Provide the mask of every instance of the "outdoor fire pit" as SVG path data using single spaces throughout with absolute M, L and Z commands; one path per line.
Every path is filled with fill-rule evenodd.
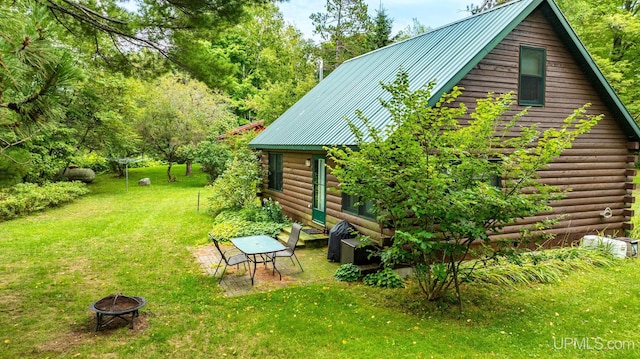
M 95 302 L 89 306 L 89 309 L 96 312 L 96 326 L 94 331 L 98 331 L 98 329 L 107 325 L 117 318 L 119 318 L 129 323 L 131 329 L 134 329 L 134 321 L 137 316 L 138 318 L 138 310 L 146 305 L 146 302 L 144 298 L 135 296 L 127 296 L 120 294 L 114 294 L 103 298 Z

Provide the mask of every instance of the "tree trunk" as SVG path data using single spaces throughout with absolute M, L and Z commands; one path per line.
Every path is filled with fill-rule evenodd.
M 176 178 L 171 176 L 172 163 L 173 162 L 169 161 L 168 168 L 167 167 L 168 182 L 175 182 Z
M 187 161 L 186 164 L 186 171 L 185 176 L 189 177 L 192 176 L 192 163 L 191 161 Z

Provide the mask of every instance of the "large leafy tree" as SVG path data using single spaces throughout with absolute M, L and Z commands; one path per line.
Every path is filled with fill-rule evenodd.
M 310 17 L 315 28 L 314 33 L 320 35 L 323 41 L 321 45 L 321 50 L 327 70 L 333 70 L 343 62 L 348 59 L 362 54 L 368 51 L 366 37 L 366 33 L 371 27 L 367 4 L 362 0 L 326 0 L 325 12 L 314 13 Z
M 574 28 L 605 75 L 632 114 L 636 119 L 640 119 L 640 67 L 638 63 L 640 56 L 640 2 L 633 0 L 570 0 L 559 0 L 558 3 Z
M 387 263 L 411 263 L 421 289 L 430 300 L 438 299 L 454 287 L 458 289 L 461 276 L 470 274 L 461 271 L 462 262 L 472 250 L 472 243 L 490 243 L 490 235 L 519 218 L 527 217 L 549 210 L 549 201 L 560 198 L 560 189 L 537 182 L 537 173 L 568 147 L 577 136 L 590 130 L 600 117 L 587 117 L 584 107 L 569 115 L 560 128 L 541 131 L 534 127 L 519 126 L 518 121 L 527 111 L 512 116 L 506 116 L 513 101 L 510 95 L 492 96 L 478 101 L 467 126 L 460 123 L 468 113 L 465 104 L 453 105 L 461 90 L 456 88 L 449 94 L 444 95 L 435 106 L 429 106 L 430 87 L 410 91 L 407 73 L 400 72 L 394 82 L 382 86 L 391 94 L 391 100 L 381 102 L 389 112 L 391 123 L 387 128 L 379 129 L 358 111 L 356 120 L 349 122 L 357 140 L 357 150 L 346 148 L 331 148 L 328 155 L 336 162 L 333 171 L 345 192 L 359 197 L 362 201 L 369 200 L 381 226 L 396 229 L 393 245 L 382 255 Z M 497 247 L 489 247 L 489 255 L 494 255 Z
M 139 82 L 125 77 L 117 73 L 111 73 L 95 70 L 92 74 L 92 81 L 88 81 L 78 88 L 72 101 L 67 108 L 66 118 L 63 124 L 73 130 L 73 137 L 68 141 L 74 145 L 76 150 L 73 157 L 66 160 L 69 162 L 74 161 L 87 154 L 92 153 L 105 158 L 120 158 L 132 156 L 140 152 L 140 139 L 135 129 L 132 119 L 138 115 L 139 110 L 136 105 L 136 94 L 143 91 Z
M 180 75 L 167 75 L 158 79 L 140 98 L 141 113 L 137 123 L 137 127 L 147 149 L 167 162 L 167 175 L 170 182 L 174 180 L 171 171 L 172 165 L 180 160 L 179 151 L 184 146 L 195 147 L 209 135 L 221 134 L 238 125 L 237 119 L 229 110 L 222 97 L 214 93 L 202 83 Z
M 248 120 L 263 119 L 270 123 L 292 104 L 314 84 L 313 43 L 303 39 L 302 34 L 294 28 L 285 24 L 282 15 L 274 4 L 264 4 L 250 7 L 246 10 L 251 16 L 246 18 L 239 24 L 211 37 L 203 38 L 199 41 L 197 53 L 185 60 L 195 76 L 209 86 L 220 90 L 232 98 L 236 114 Z

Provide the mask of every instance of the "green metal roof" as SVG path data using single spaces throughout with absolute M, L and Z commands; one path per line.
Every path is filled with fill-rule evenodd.
M 379 84 L 392 82 L 401 68 L 408 73 L 411 89 L 421 88 L 433 80 L 436 84 L 432 92 L 432 104 L 455 85 L 521 22 L 540 6 L 550 18 L 551 22 L 584 69 L 600 94 L 622 124 L 630 139 L 640 140 L 640 130 L 605 79 L 553 0 L 518 0 L 492 9 L 433 30 L 429 32 L 346 61 L 329 75 L 248 144 L 253 148 L 289 150 L 319 150 L 326 146 L 355 146 L 355 138 L 350 130 L 344 117 L 355 118 L 355 110 L 360 110 L 377 128 L 384 129 L 389 119 L 388 111 L 381 106 L 379 99 L 388 99 L 389 95 Z

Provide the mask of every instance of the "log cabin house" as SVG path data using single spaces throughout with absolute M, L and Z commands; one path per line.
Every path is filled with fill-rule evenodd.
M 541 128 L 558 127 L 573 110 L 591 102 L 590 114 L 604 114 L 604 119 L 587 134 L 578 138 L 555 162 L 539 173 L 541 181 L 571 190 L 565 198 L 552 204 L 555 215 L 564 217 L 553 230 L 560 238 L 577 238 L 582 235 L 603 232 L 624 236 L 630 226 L 633 183 L 640 130 L 598 68 L 556 4 L 551 0 L 517 0 L 409 39 L 346 61 L 295 104 L 250 143 L 250 147 L 262 151 L 263 164 L 270 171 L 264 183 L 263 193 L 279 202 L 288 216 L 307 225 L 327 229 L 344 219 L 353 224 L 362 232 L 378 240 L 391 234 L 388 230 L 381 230 L 364 206 L 355 206 L 353 197 L 341 194 L 337 180 L 326 168 L 326 146 L 354 146 L 355 140 L 344 117 L 354 118 L 357 109 L 382 128 L 389 116 L 378 101 L 389 96 L 379 84 L 391 82 L 400 68 L 409 73 L 411 88 L 419 88 L 431 81 L 436 81 L 431 100 L 432 104 L 455 85 L 463 87 L 463 95 L 457 99 L 470 107 L 489 92 L 500 93 L 514 92 L 517 99 L 513 114 L 530 105 L 529 114 L 521 121 L 526 124 L 539 123 Z M 541 218 L 530 218 L 503 229 L 502 236 L 517 236 L 521 226 Z

